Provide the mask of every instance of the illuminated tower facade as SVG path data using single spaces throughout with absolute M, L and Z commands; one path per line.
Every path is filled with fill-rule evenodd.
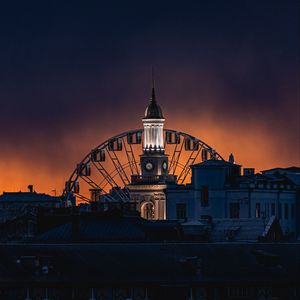
M 164 152 L 163 128 L 165 119 L 164 119 L 161 108 L 157 103 L 155 94 L 155 90 L 156 89 L 152 88 L 152 95 L 150 103 L 147 107 L 145 112 L 145 116 L 143 119 L 144 133 L 144 137 L 143 148 L 144 152 L 156 151 L 157 152 Z
M 168 178 L 168 157 L 165 153 L 164 133 L 163 129 L 165 120 L 161 108 L 157 102 L 154 88 L 153 86 L 150 102 L 146 108 L 145 115 L 142 120 L 144 128 L 143 145 L 143 152 L 140 156 L 141 174 L 132 176 L 132 181 L 128 188 L 131 200 L 132 201 L 137 203 L 137 207 L 141 213 L 141 216 L 147 219 L 166 219 L 166 206 L 164 189 L 166 188 L 166 181 Z
M 146 109 L 145 113 L 145 117 L 142 119 L 144 128 L 143 151 L 140 160 L 141 165 L 142 177 L 146 179 L 150 177 L 167 176 L 168 174 L 168 158 L 165 154 L 164 139 L 163 129 L 165 120 L 163 116 L 162 111 L 156 100 L 155 91 L 153 86 L 152 91 L 152 96 L 149 104 Z

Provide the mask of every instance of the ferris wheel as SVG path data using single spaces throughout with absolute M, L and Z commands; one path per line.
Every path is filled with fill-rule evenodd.
M 90 202 L 95 200 L 112 201 L 130 201 L 127 187 L 131 182 L 131 177 L 141 176 L 140 156 L 144 150 L 142 145 L 144 129 L 137 129 L 124 132 L 108 139 L 100 144 L 89 152 L 76 166 L 66 183 L 63 194 L 67 200 L 70 195 L 74 196 L 82 201 Z M 225 160 L 213 148 L 198 138 L 176 130 L 163 129 L 165 152 L 169 156 L 168 165 L 168 173 L 175 178 L 178 184 L 183 184 L 189 182 L 191 177 L 191 165 L 210 159 L 221 160 Z

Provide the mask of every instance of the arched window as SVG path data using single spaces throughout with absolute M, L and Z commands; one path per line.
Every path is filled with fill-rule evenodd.
M 141 216 L 144 218 L 149 220 L 153 220 L 154 218 L 154 204 L 151 202 L 147 202 L 143 204 L 141 208 Z

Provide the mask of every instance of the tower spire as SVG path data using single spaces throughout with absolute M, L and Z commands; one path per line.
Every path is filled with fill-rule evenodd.
M 154 73 L 154 68 L 152 64 L 152 93 L 151 102 L 156 102 L 155 89 Z
M 161 108 L 160 107 L 157 102 L 156 98 L 155 89 L 154 71 L 154 67 L 152 65 L 151 79 L 152 77 L 152 94 L 150 98 L 150 102 L 147 107 L 145 112 L 145 116 L 144 119 L 164 119 Z

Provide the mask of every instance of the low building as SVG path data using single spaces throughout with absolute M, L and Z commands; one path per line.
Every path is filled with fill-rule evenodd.
M 266 226 L 271 217 L 275 217 L 279 220 L 284 236 L 295 236 L 299 235 L 300 231 L 299 225 L 300 221 L 299 211 L 300 195 L 300 187 L 299 182 L 300 168 L 295 167 L 284 169 L 284 168 L 268 170 L 255 174 L 254 169 L 244 169 L 243 175 L 241 175 L 241 166 L 230 162 L 218 160 L 209 160 L 192 166 L 192 175 L 191 184 L 183 185 L 174 184 L 168 185 L 166 191 L 167 219 L 187 221 L 195 221 L 208 218 L 239 219 L 263 219 Z
M 179 223 L 175 221 L 158 220 L 154 221 L 146 220 L 138 216 L 130 215 L 124 215 L 122 211 L 118 210 L 110 210 L 112 211 L 101 212 L 97 211 L 84 213 L 70 213 L 67 217 L 66 213 L 64 217 L 59 219 L 59 214 L 43 215 L 39 223 L 39 228 L 40 234 L 34 237 L 31 241 L 46 243 L 58 243 L 109 242 L 137 242 L 178 241 L 182 239 L 181 228 Z
M 37 193 L 32 190 L 28 192 L 4 192 L 0 197 L 0 240 L 17 240 L 32 236 L 33 236 L 36 230 L 37 216 L 39 209 L 50 209 L 64 206 L 61 197 L 52 196 L 45 194 Z
M 48 195 L 43 193 L 38 193 L 33 191 L 25 192 L 4 192 L 0 197 L 0 222 L 6 219 L 13 218 L 23 214 L 26 209 L 33 208 L 41 207 L 46 208 L 54 208 L 61 207 L 63 204 L 61 197 Z

